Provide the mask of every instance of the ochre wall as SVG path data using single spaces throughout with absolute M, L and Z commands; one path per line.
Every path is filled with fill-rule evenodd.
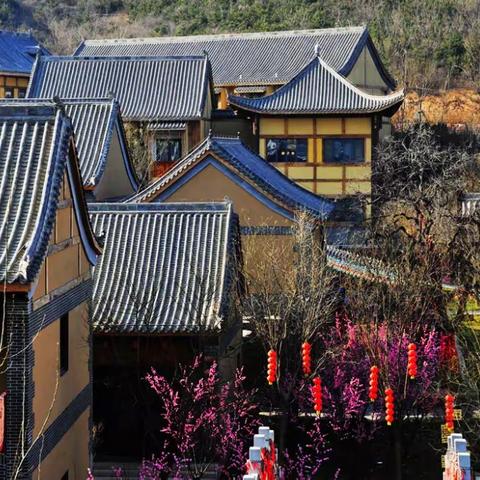
M 235 213 L 239 215 L 240 226 L 275 227 L 287 227 L 292 226 L 294 222 L 274 211 L 234 182 L 213 166 L 209 165 L 177 190 L 164 201 L 169 202 L 195 202 L 224 201 L 228 199 L 232 201 Z M 242 235 L 242 245 L 244 256 L 244 269 L 247 277 L 258 278 L 262 269 L 262 262 L 269 260 L 265 254 L 266 248 L 271 254 L 271 258 L 282 258 L 282 264 L 287 266 L 289 260 L 286 252 L 290 252 L 288 241 L 293 237 L 286 235 Z M 274 250 L 279 255 L 273 255 Z
M 80 281 L 88 278 L 90 274 L 88 261 L 86 257 L 81 243 L 72 202 L 68 181 L 65 176 L 59 198 L 59 204 L 46 258 L 39 273 L 36 286 L 33 295 L 33 309 L 38 308 L 48 302 L 58 289 L 68 289 L 69 285 L 74 286 Z
M 198 202 L 221 201 L 228 199 L 233 202 L 234 210 L 239 216 L 241 226 L 257 226 L 272 225 L 287 226 L 291 225 L 291 221 L 279 214 L 273 211 L 267 206 L 227 177 L 220 171 L 212 165 L 209 165 L 174 192 L 167 200 L 169 202 Z
M 279 118 L 261 117 L 259 121 L 259 151 L 261 156 L 265 158 L 266 154 L 266 138 L 299 137 L 308 139 L 308 161 L 304 162 L 274 163 L 276 167 L 290 178 L 305 188 L 315 193 L 332 197 L 339 197 L 358 193 L 371 194 L 372 126 L 372 117 L 328 118 Z M 323 163 L 323 139 L 330 136 L 364 138 L 365 146 L 365 162 L 355 164 Z
M 94 193 L 96 200 L 104 200 L 109 198 L 130 195 L 134 193 L 134 190 L 129 179 L 127 171 L 124 163 L 122 151 L 117 131 L 115 129 L 110 146 L 105 170 L 99 183 L 95 188 Z
M 364 48 L 357 61 L 347 78 L 351 83 L 365 91 L 372 94 L 381 95 L 388 93 L 388 87 L 379 72 L 367 47 Z
M 89 430 L 89 421 L 90 409 L 87 409 L 77 420 L 70 430 L 68 431 L 62 439 L 43 461 L 40 466 L 33 473 L 32 480 L 60 480 L 68 470 L 68 480 L 85 480 L 89 464 L 88 460 L 89 456 L 88 448 Z
M 33 428 L 33 441 L 50 426 L 55 419 L 63 412 L 90 381 L 89 366 L 90 351 L 89 338 L 88 306 L 85 301 L 69 312 L 69 361 L 68 370 L 61 376 L 59 370 L 59 360 L 60 323 L 59 318 L 40 330 L 33 339 L 34 364 L 33 369 L 34 395 L 33 400 L 34 423 Z M 59 198 L 59 206 L 49 244 L 46 258 L 40 271 L 33 294 L 33 309 L 37 309 L 46 304 L 57 296 L 67 294 L 69 290 L 90 278 L 90 266 L 82 246 L 68 182 L 65 175 Z M 88 450 L 89 446 L 88 413 L 84 413 L 82 417 L 41 464 L 39 468 L 40 475 L 33 477 L 56 480 L 60 479 L 69 467 L 69 479 L 84 479 L 89 460 Z
M 59 375 L 59 353 L 60 321 L 56 320 L 38 333 L 33 342 L 34 358 L 33 378 L 35 387 L 35 392 L 33 402 L 33 409 L 35 416 L 33 432 L 33 438 L 35 438 L 54 421 L 89 382 L 89 376 L 88 363 L 89 359 L 88 326 L 88 308 L 87 303 L 83 303 L 69 312 L 69 368 L 63 375 Z
M 22 90 L 25 94 L 28 86 L 29 78 L 28 76 L 20 76 L 6 75 L 0 74 L 0 98 L 6 98 L 6 91 L 9 87 L 13 88 L 13 96 L 8 98 L 17 98 L 21 96 L 19 94 Z

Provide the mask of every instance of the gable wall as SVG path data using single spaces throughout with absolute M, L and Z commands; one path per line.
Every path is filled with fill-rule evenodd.
M 69 469 L 69 478 L 82 478 L 89 461 L 89 400 L 85 401 L 85 391 L 89 389 L 90 379 L 89 363 L 90 355 L 90 347 L 88 313 L 88 302 L 75 300 L 76 290 L 91 279 L 90 266 L 83 249 L 75 216 L 71 191 L 65 174 L 59 198 L 59 206 L 48 249 L 48 254 L 42 266 L 32 298 L 32 305 L 34 312 L 42 307 L 49 309 L 61 299 L 76 305 L 68 311 L 69 345 L 69 369 L 61 376 L 60 371 L 60 319 L 40 318 L 39 331 L 35 333 L 32 343 L 33 357 L 33 398 L 32 402 L 33 420 L 33 440 L 48 430 L 52 432 L 53 444 L 47 447 L 53 449 L 42 462 L 33 478 L 60 478 Z M 61 451 L 61 462 L 51 460 L 55 451 Z M 66 413 L 73 408 L 79 409 L 78 418 Z M 75 448 L 64 447 L 74 444 Z M 44 451 L 49 452 L 45 444 Z M 59 477 L 58 473 L 64 467 Z
M 115 128 L 113 134 L 108 154 L 105 170 L 97 187 L 95 188 L 94 193 L 96 200 L 104 200 L 110 198 L 125 196 L 133 194 L 134 190 L 130 182 L 123 158 L 123 155 L 117 130 Z
M 390 90 L 380 74 L 374 62 L 371 54 L 367 46 L 365 46 L 356 63 L 347 77 L 350 82 L 368 93 L 378 95 L 385 95 Z
M 264 265 L 266 260 L 265 251 L 270 252 L 272 256 L 276 256 L 273 252 L 278 252 L 278 257 L 282 259 L 283 264 L 287 265 L 289 261 L 293 261 L 293 239 L 292 235 L 270 234 L 272 228 L 262 231 L 266 227 L 273 227 L 273 229 L 293 226 L 293 221 L 274 211 L 234 182 L 223 173 L 213 166 L 209 165 L 168 197 L 163 202 L 202 202 L 231 200 L 233 204 L 233 210 L 239 217 L 240 227 L 253 227 L 253 232 L 247 234 L 244 229 L 241 236 L 245 274 L 247 279 L 258 279 L 264 269 Z M 289 259 L 288 252 L 292 255 Z

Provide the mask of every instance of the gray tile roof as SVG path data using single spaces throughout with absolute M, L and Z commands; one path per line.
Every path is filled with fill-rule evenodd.
M 380 260 L 366 255 L 364 255 L 348 250 L 339 248 L 329 245 L 327 248 L 327 265 L 334 270 L 351 276 L 371 281 L 377 281 L 387 283 L 393 283 L 395 280 L 395 271 Z
M 319 57 L 315 56 L 294 78 L 270 95 L 254 98 L 230 95 L 228 100 L 232 106 L 246 110 L 260 113 L 284 115 L 325 114 L 356 114 L 382 112 L 392 112 L 399 107 L 404 97 L 403 91 L 383 96 L 371 95 L 360 90 L 329 66 Z
M 77 99 L 64 102 L 67 115 L 71 118 L 74 129 L 80 168 L 85 188 L 97 186 L 105 169 L 110 146 L 115 129 L 117 130 L 121 144 L 121 152 L 123 156 L 123 161 L 134 190 L 138 189 L 138 181 L 133 167 L 130 160 L 120 116 L 118 101 L 111 99 Z
M 72 137 L 72 127 L 69 119 L 60 108 L 52 104 L 48 105 L 17 101 L 13 102 L 3 101 L 0 104 L 0 280 L 11 283 L 16 282 L 28 283 L 34 280 L 43 261 L 55 219 L 59 193 L 66 170 L 69 177 L 75 211 L 80 220 L 79 227 L 86 252 L 91 263 L 95 262 L 98 248 L 91 233 L 86 210 L 78 167 L 69 154 L 69 148 Z
M 380 72 L 387 84 L 393 89 L 395 83 L 384 67 L 365 27 L 339 28 L 310 30 L 193 36 L 103 40 L 87 40 L 81 43 L 74 54 L 83 56 L 102 55 L 107 56 L 132 55 L 200 55 L 206 51 L 212 64 L 214 85 L 228 85 L 283 84 L 295 76 L 311 58 L 317 44 L 326 62 L 344 76 L 348 75 L 365 46 L 370 50 Z
M 306 211 L 319 218 L 326 219 L 333 210 L 335 205 L 330 201 L 314 194 L 292 181 L 272 165 L 252 151 L 239 139 L 239 138 L 208 136 L 201 144 L 179 161 L 161 177 L 126 201 L 133 202 L 142 202 L 151 200 L 157 194 L 176 182 L 185 174 L 199 165 L 202 160 L 208 159 L 208 154 L 212 153 L 227 163 L 243 177 L 247 178 L 257 185 L 259 190 L 272 196 L 293 212 L 298 211 Z
M 207 57 L 197 57 L 64 57 L 40 57 L 35 63 L 27 95 L 31 98 L 51 98 L 57 96 L 63 99 L 95 99 L 113 96 L 120 102 L 122 118 L 132 121 L 181 121 L 202 119 L 207 96 L 212 94 L 210 82 L 211 78 L 210 66 Z
M 235 240 L 234 217 L 230 203 L 192 204 L 110 204 L 89 204 L 92 221 L 97 234 L 105 234 L 104 254 L 94 271 L 93 316 L 94 329 L 98 332 L 194 333 L 218 328 L 226 307 L 229 276 L 234 265 L 232 254 L 233 244 Z
M 147 126 L 148 131 L 149 130 L 185 130 L 187 126 L 187 122 L 150 122 Z

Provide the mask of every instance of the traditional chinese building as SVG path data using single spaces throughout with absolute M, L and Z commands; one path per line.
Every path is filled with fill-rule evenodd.
M 230 103 L 240 114 L 250 116 L 258 141 L 259 154 L 291 179 L 314 193 L 337 199 L 359 194 L 369 196 L 372 190 L 371 178 L 372 164 L 383 117 L 391 116 L 400 106 L 403 100 L 403 92 L 380 96 L 366 93 L 353 85 L 317 55 L 291 80 L 272 94 L 256 98 L 248 98 L 240 96 L 229 96 Z
M 37 40 L 29 33 L 24 33 L 4 31 L 0 31 L 0 98 L 25 98 L 32 68 L 37 55 L 49 55 L 49 52 L 39 44 Z
M 132 136 L 132 140 L 141 143 L 154 161 L 154 177 L 159 175 L 190 150 L 205 137 L 210 127 L 210 115 L 213 99 L 213 88 L 210 64 L 206 56 L 181 57 L 39 57 L 35 64 L 28 93 L 29 98 L 51 98 L 55 96 L 64 99 L 96 99 L 112 96 L 116 98 L 120 105 L 121 116 Z M 129 130 L 129 125 L 135 127 L 133 131 Z
M 311 59 L 312 53 L 317 45 L 325 62 L 356 86 L 370 93 L 384 95 L 395 88 L 395 83 L 383 64 L 366 27 L 356 27 L 270 32 L 246 33 L 145 38 L 86 40 L 81 43 L 73 55 L 80 56 L 115 56 L 202 55 L 207 52 L 212 65 L 213 80 L 217 93 L 218 108 L 228 108 L 227 96 L 232 93 L 253 96 L 269 94 L 295 77 Z
M 66 115 L 70 118 L 74 131 L 78 160 L 87 201 L 103 201 L 107 199 L 114 199 L 119 200 L 136 192 L 139 184 L 129 153 L 118 102 L 113 99 L 80 99 L 76 100 L 57 101 L 57 105 L 64 109 Z M 46 100 L 33 100 L 29 99 L 20 101 L 18 105 L 24 105 L 28 101 L 36 105 L 52 106 L 55 102 Z M 17 105 L 13 99 L 9 104 Z
M 172 376 L 181 364 L 189 364 L 195 354 L 201 353 L 219 360 L 220 370 L 226 376 L 235 367 L 240 354 L 241 324 L 236 308 L 242 284 L 240 247 L 237 218 L 230 203 L 191 203 L 135 204 L 103 203 L 89 205 L 95 232 L 104 236 L 104 253 L 94 271 L 92 314 L 94 333 L 95 422 L 102 425 L 103 432 L 97 449 L 98 453 L 141 457 L 148 454 L 150 433 L 155 430 L 155 414 L 148 420 L 150 394 L 142 379 L 152 366 L 163 375 Z
M 205 141 L 180 161 L 168 172 L 129 200 L 131 202 L 199 202 L 220 201 L 226 198 L 232 202 L 239 219 L 242 236 L 242 243 L 249 255 L 244 261 L 247 266 L 255 266 L 255 255 L 261 255 L 265 248 L 278 244 L 279 250 L 281 245 L 291 241 L 292 228 L 299 212 L 305 212 L 320 225 L 330 217 L 335 205 L 328 200 L 312 193 L 292 181 L 272 165 L 249 149 L 239 138 L 232 138 L 209 136 Z M 247 274 L 256 274 L 247 267 Z
M 66 114 L 70 117 L 73 125 L 80 169 L 83 181 L 84 189 L 89 192 L 87 200 L 103 201 L 109 199 L 119 199 L 130 195 L 137 191 L 139 184 L 130 156 L 120 111 L 119 103 L 113 99 L 77 99 L 64 102 Z
M 0 144 L 0 219 L 0 272 L 2 308 L 1 356 L 3 367 L 0 381 L 5 397 L 5 408 L 2 415 L 3 450 L 0 456 L 0 479 L 83 478 L 89 464 L 91 399 L 90 364 L 90 333 L 87 303 L 90 297 L 92 285 L 90 267 L 95 264 L 100 251 L 90 226 L 77 159 L 72 125 L 61 106 L 30 102 L 0 103 L 0 126 L 2 133 Z

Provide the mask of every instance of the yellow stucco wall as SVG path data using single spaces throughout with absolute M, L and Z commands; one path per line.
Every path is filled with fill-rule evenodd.
M 167 202 L 198 202 L 221 201 L 228 199 L 233 202 L 234 210 L 239 216 L 240 224 L 247 226 L 253 226 L 274 225 L 287 226 L 292 225 L 290 221 L 272 210 L 249 193 L 235 183 L 213 166 L 209 165 L 177 190 L 168 198 Z
M 388 92 L 388 88 L 380 74 L 367 47 L 364 48 L 357 61 L 347 78 L 351 82 L 358 87 L 369 93 L 382 95 Z
M 28 86 L 29 78 L 28 76 L 20 76 L 6 75 L 0 74 L 0 98 L 17 98 L 21 96 L 20 93 L 23 93 L 23 97 L 25 96 L 26 90 Z M 6 96 L 7 92 L 11 92 L 11 96 Z
M 59 370 L 60 330 L 60 321 L 57 319 L 40 330 L 35 336 L 33 342 L 33 350 L 34 362 L 32 371 L 34 387 L 33 405 L 34 423 L 32 427 L 34 442 L 70 404 L 89 383 L 89 360 L 90 352 L 89 341 L 88 304 L 84 302 L 69 312 L 69 355 L 68 370 L 61 375 Z M 90 266 L 82 246 L 68 182 L 65 175 L 59 198 L 59 204 L 46 258 L 40 270 L 33 293 L 33 309 L 37 309 L 90 277 Z M 84 479 L 89 461 L 89 440 L 88 411 L 84 413 L 42 463 L 35 473 L 33 479 L 59 480 L 69 469 L 69 479 Z
M 71 194 L 66 176 L 65 176 L 59 197 L 59 206 L 49 245 L 49 251 L 37 278 L 37 283 L 33 293 L 34 309 L 43 305 L 56 290 L 89 275 L 89 264 L 82 246 L 72 202 Z
M 132 186 L 124 163 L 121 146 L 118 134 L 115 128 L 109 148 L 105 170 L 98 184 L 94 189 L 94 193 L 96 200 L 104 200 L 110 198 L 133 194 L 134 190 Z
M 372 127 L 372 117 L 320 118 L 281 118 L 261 117 L 259 121 L 259 154 L 265 158 L 266 154 L 266 142 L 267 138 L 275 137 L 279 138 L 298 137 L 307 138 L 308 142 L 307 162 L 276 163 L 276 167 L 294 181 L 315 193 L 333 197 L 338 197 L 360 193 L 368 195 L 371 191 Z M 331 136 L 351 138 L 364 138 L 365 161 L 357 164 L 325 163 L 323 157 L 323 140 Z
M 32 480 L 60 480 L 67 471 L 69 480 L 85 480 L 89 464 L 88 441 L 89 430 L 88 423 L 90 409 L 87 409 L 77 420 L 70 430 L 66 434 L 62 439 L 43 461 L 39 467 L 33 473 Z
M 236 214 L 238 214 L 241 226 L 274 227 L 278 226 L 285 227 L 292 226 L 292 221 L 277 213 L 235 183 L 213 166 L 209 165 L 177 190 L 165 201 L 170 202 L 202 202 L 231 200 Z M 257 278 L 261 261 L 265 261 L 265 249 L 268 248 L 268 253 L 273 250 L 278 252 L 278 258 L 282 258 L 282 262 L 287 265 L 288 260 L 284 251 L 289 251 L 286 243 L 290 237 L 283 235 L 242 235 L 242 245 L 244 257 L 244 268 L 246 276 L 250 278 Z
M 35 416 L 35 422 L 33 430 L 34 439 L 41 431 L 49 426 L 56 417 L 61 413 L 89 382 L 89 373 L 88 369 L 89 351 L 88 336 L 89 332 L 87 303 L 83 303 L 69 312 L 69 368 L 63 375 L 59 376 L 59 353 L 60 321 L 56 320 L 38 333 L 33 342 L 34 358 L 33 378 L 35 387 L 35 392 L 33 402 L 33 409 Z

